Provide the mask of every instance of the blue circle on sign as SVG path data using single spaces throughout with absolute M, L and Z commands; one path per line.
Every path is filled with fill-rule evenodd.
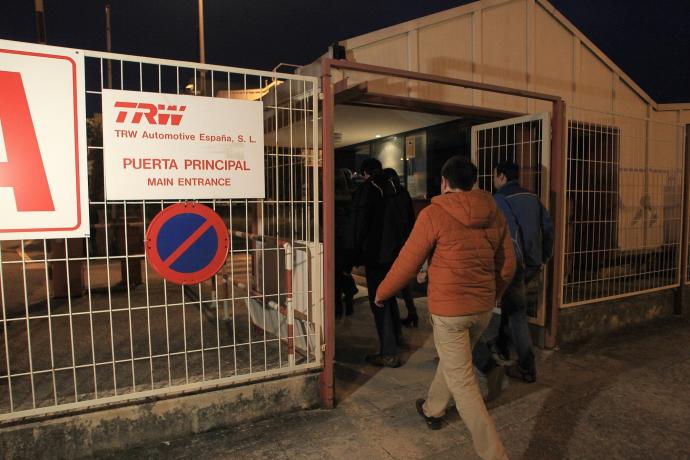
M 162 226 L 159 232 L 156 246 L 161 259 L 166 260 L 171 255 L 197 231 L 207 222 L 206 218 L 198 214 L 186 213 L 172 217 Z M 213 259 L 218 248 L 218 238 L 213 226 L 209 226 L 169 267 L 174 270 L 181 273 L 192 273 L 197 272 L 207 266 Z
M 146 232 L 146 249 L 147 259 L 152 268 L 166 280 L 183 285 L 195 284 L 207 280 L 216 274 L 226 262 L 230 242 L 227 227 L 221 217 L 210 208 L 198 203 L 189 202 L 174 204 L 164 209 L 153 218 Z

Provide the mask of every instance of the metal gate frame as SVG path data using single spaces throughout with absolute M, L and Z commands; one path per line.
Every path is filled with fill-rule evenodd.
M 478 142 L 477 135 L 480 130 L 488 130 L 495 128 L 514 126 L 535 121 L 542 121 L 542 137 L 539 141 L 541 145 L 541 165 L 546 171 L 550 171 L 551 161 L 551 135 L 550 112 L 544 112 L 527 115 L 471 126 L 471 150 L 472 160 L 482 174 L 479 162 Z M 539 295 L 541 305 L 538 309 L 536 318 L 528 315 L 528 322 L 542 326 L 545 324 L 546 296 L 547 291 L 546 274 L 542 272 L 540 276 L 542 280 L 542 288 Z M 541 194 L 540 199 L 546 208 L 549 209 L 550 202 L 549 189 L 550 176 L 546 174 L 541 178 L 546 182 L 541 184 Z M 501 309 L 497 308 L 493 310 L 500 314 Z
M 679 261 L 679 273 L 680 277 L 679 284 L 674 300 L 674 315 L 682 315 L 688 312 L 684 306 L 687 296 L 685 291 L 690 283 L 689 259 L 690 255 L 690 124 L 684 124 L 684 138 L 681 143 L 683 150 L 683 175 L 683 185 L 681 198 L 682 202 L 680 238 L 681 238 Z
M 282 249 L 287 259 L 285 265 L 288 278 L 272 297 L 285 298 L 285 305 L 277 306 L 285 311 L 287 326 L 287 335 L 276 337 L 278 342 L 285 342 L 284 349 L 287 353 L 287 359 L 277 367 L 265 363 L 262 370 L 251 371 L 251 350 L 249 370 L 247 373 L 237 373 L 237 361 L 235 361 L 235 372 L 227 371 L 224 376 L 220 370 L 220 356 L 218 360 L 218 376 L 206 375 L 202 378 L 187 378 L 185 382 L 172 381 L 156 388 L 152 383 L 150 390 L 137 390 L 138 384 L 134 384 L 131 391 L 124 390 L 118 394 L 116 382 L 113 395 L 98 396 L 98 389 L 94 398 L 77 398 L 77 383 L 75 374 L 74 387 L 75 402 L 59 402 L 55 393 L 55 404 L 51 399 L 48 404 L 37 405 L 33 384 L 34 368 L 27 374 L 16 374 L 33 380 L 31 389 L 34 402 L 32 409 L 17 408 L 12 405 L 12 379 L 14 374 L 10 368 L 10 352 L 7 345 L 8 321 L 4 313 L 6 304 L 4 288 L 0 295 L 0 310 L 4 314 L 0 317 L 5 333 L 4 343 L 5 352 L 0 359 L 7 359 L 7 369 L 8 389 L 10 393 L 10 412 L 0 413 L 0 422 L 11 422 L 60 413 L 69 413 L 74 411 L 91 410 L 126 403 L 133 403 L 158 397 L 171 397 L 188 393 L 221 388 L 239 384 L 246 384 L 272 378 L 288 376 L 320 369 L 323 365 L 322 348 L 322 334 L 323 302 L 322 289 L 323 281 L 321 276 L 323 272 L 322 253 L 319 242 L 320 227 L 319 220 L 319 195 L 318 126 L 319 111 L 318 90 L 319 80 L 314 77 L 215 65 L 202 64 L 194 62 L 172 60 L 86 50 L 80 50 L 86 59 L 98 60 L 100 80 L 98 91 L 90 90 L 87 79 L 88 71 L 85 63 L 85 91 L 87 95 L 99 95 L 101 89 L 112 86 L 112 62 L 120 62 L 120 88 L 124 89 L 124 64 L 139 68 L 139 91 L 144 91 L 142 66 L 158 66 L 158 92 L 164 92 L 161 85 L 161 72 L 163 67 L 175 69 L 177 77 L 176 94 L 181 94 L 182 88 L 180 78 L 181 70 L 194 75 L 193 83 L 196 90 L 199 83 L 198 76 L 203 76 L 213 72 L 227 74 L 229 92 L 231 75 L 244 75 L 244 93 L 256 91 L 247 86 L 247 77 L 256 78 L 263 89 L 263 83 L 282 81 L 290 83 L 289 107 L 279 106 L 277 92 L 274 101 L 272 97 L 266 101 L 264 111 L 275 111 L 275 153 L 264 153 L 264 159 L 276 156 L 276 163 L 275 184 L 281 183 L 278 177 L 278 152 L 279 108 L 288 110 L 290 117 L 282 117 L 289 129 L 289 149 L 303 149 L 304 165 L 294 166 L 297 160 L 290 159 L 289 167 L 294 169 L 305 168 L 304 182 L 312 193 L 304 192 L 304 201 L 293 196 L 293 169 L 290 169 L 290 177 L 285 179 L 289 180 L 290 197 L 281 199 L 278 190 L 274 201 L 269 200 L 268 190 L 266 199 L 249 200 L 245 199 L 203 200 L 194 200 L 215 207 L 216 203 L 229 206 L 230 220 L 228 231 L 232 237 L 235 230 L 232 227 L 233 204 L 245 204 L 245 209 L 249 209 L 249 201 L 256 201 L 257 209 L 262 208 L 260 220 L 264 218 L 264 204 L 270 201 L 275 203 L 276 211 L 276 232 L 278 232 L 279 211 L 278 203 L 290 207 L 288 218 L 295 219 L 295 202 L 305 207 L 302 226 L 309 238 L 299 241 L 293 230 L 286 246 L 279 248 L 277 255 Z M 102 257 L 89 256 L 90 237 L 86 239 L 86 255 L 70 254 L 73 245 L 65 244 L 62 258 L 50 257 L 46 249 L 46 240 L 42 240 L 44 249 L 44 260 L 38 261 L 45 264 L 45 280 L 48 284 L 48 264 L 63 263 L 69 267 L 66 274 L 66 297 L 69 308 L 68 313 L 63 314 L 69 321 L 69 333 L 72 343 L 72 367 L 66 368 L 68 371 L 75 372 L 78 366 L 74 363 L 74 339 L 72 331 L 72 297 L 70 275 L 73 263 L 83 263 L 87 268 L 87 278 L 89 262 L 96 259 L 105 259 L 107 267 L 109 283 L 110 281 L 110 262 L 120 260 L 127 270 L 123 269 L 123 281 L 127 281 L 127 302 L 129 310 L 129 341 L 133 341 L 132 330 L 132 306 L 129 299 L 130 287 L 130 256 L 128 249 L 127 223 L 125 219 L 124 229 L 120 230 L 124 235 L 125 247 L 123 256 L 108 254 L 107 246 L 108 237 L 106 228 L 106 255 Z M 309 320 L 314 329 L 304 337 L 299 337 L 308 342 L 308 347 L 313 353 L 307 353 L 307 358 L 300 363 L 295 363 L 295 348 L 296 334 L 294 305 L 296 297 L 306 292 L 294 292 L 296 283 L 294 267 L 295 257 L 295 248 L 300 244 L 312 253 L 307 266 L 311 282 L 306 284 L 313 307 L 313 315 Z M 223 302 L 219 292 L 224 283 L 227 287 L 227 275 L 220 272 L 212 278 L 212 289 L 210 298 L 201 299 L 201 285 L 199 285 L 199 300 L 195 302 L 188 298 L 188 304 L 199 304 L 199 317 L 205 313 L 201 310 L 210 308 L 207 304 L 215 304 L 215 315 L 219 314 L 218 304 Z M 303 82 L 304 93 L 310 92 L 311 96 L 305 98 L 303 113 L 297 114 L 298 109 L 293 108 L 292 82 Z M 135 200 L 129 204 L 141 206 L 145 214 L 147 204 L 158 204 L 162 207 L 177 201 L 161 200 Z M 257 296 L 249 293 L 245 296 L 234 296 L 234 289 L 230 287 L 233 292 L 231 299 L 234 308 L 235 299 L 248 299 L 252 298 L 263 299 L 264 309 L 270 302 L 267 294 L 261 293 Z M 126 214 L 127 201 L 111 201 L 104 198 L 95 205 L 89 195 L 89 203 L 93 206 L 103 206 L 107 209 L 110 204 L 124 204 Z M 293 144 L 293 130 L 301 122 L 304 126 L 298 129 L 304 131 L 303 144 L 297 141 Z M 92 328 L 94 311 L 91 307 L 91 281 L 88 277 L 88 310 L 84 313 L 91 316 Z M 53 315 L 50 311 L 52 289 L 47 286 L 48 304 L 47 322 Z M 145 283 L 147 300 L 149 290 L 146 257 L 144 253 L 143 259 L 147 276 Z M 202 355 L 208 350 L 204 343 L 202 327 L 200 351 Z M 249 247 L 251 238 L 247 237 L 247 243 L 242 251 L 248 254 L 254 250 Z M 27 331 L 29 360 L 31 360 L 31 336 Z M 109 341 L 114 344 L 112 318 L 111 316 Z M 35 318 L 28 315 L 28 304 L 26 298 L 26 279 L 24 297 L 27 304 L 26 322 Z M 151 333 L 151 321 L 149 316 L 147 327 L 150 349 Z M 168 306 L 167 291 L 165 287 L 166 297 L 164 305 L 166 313 L 166 334 L 167 332 L 167 312 Z M 26 277 L 25 268 L 26 262 L 22 259 L 20 265 L 24 277 Z M 213 89 L 213 75 L 211 81 L 210 96 L 217 97 Z M 221 346 L 220 337 L 215 344 L 219 355 Z M 92 350 L 95 337 L 92 330 L 90 337 Z M 134 367 L 135 356 L 133 351 L 129 359 Z M 94 377 L 96 366 L 100 364 L 93 356 Z M 186 370 L 187 348 L 185 337 L 185 347 L 184 356 Z M 112 317 L 113 306 L 109 299 L 108 308 Z M 258 236 L 262 237 L 264 227 L 261 223 Z M 232 346 L 238 347 L 233 331 Z M 111 230 L 110 239 L 118 235 L 115 230 Z M 20 248 L 24 254 L 24 240 L 20 240 Z M 249 347 L 251 348 L 254 343 L 249 332 Z M 117 360 L 113 354 L 112 363 L 114 369 Z M 235 253 L 240 250 L 229 252 L 228 259 Z M 108 283 L 108 299 L 110 298 L 110 284 Z M 53 392 L 55 392 L 55 379 L 53 375 Z M 70 240 L 63 239 L 56 241 L 66 243 Z M 261 95 L 260 99 L 264 99 L 269 92 Z M 52 334 L 50 354 L 52 362 Z M 168 348 L 168 360 L 172 352 Z M 56 371 L 54 363 L 52 371 L 54 375 Z M 266 187 L 273 183 L 267 180 Z M 0 264 L 4 261 L 0 253 Z M 0 270 L 0 281 L 4 279 Z M 198 351 L 189 349 L 189 353 Z M 182 306 L 185 302 L 183 293 Z M 150 358 L 154 359 L 149 349 Z M 145 306 L 141 308 L 151 308 L 151 306 Z M 94 147 L 88 145 L 88 150 Z M 106 212 L 106 227 L 108 221 Z M 4 286 L 0 282 L 0 289 Z M 192 293 L 196 289 L 193 285 Z M 131 377 L 134 379 L 134 370 Z M 258 250 L 263 254 L 264 250 Z M 267 148 L 271 145 L 267 143 Z
M 349 70 L 372 74 L 484 91 L 545 101 L 552 104 L 552 127 L 550 184 L 551 212 L 555 227 L 554 257 L 549 265 L 547 284 L 551 294 L 546 314 L 544 343 L 546 348 L 554 348 L 556 341 L 558 314 L 561 303 L 561 288 L 564 259 L 563 255 L 565 218 L 564 214 L 565 200 L 564 188 L 565 168 L 564 154 L 565 142 L 565 101 L 559 96 L 519 89 L 405 70 L 353 62 L 345 60 L 323 59 L 321 63 L 322 92 L 323 204 L 324 280 L 324 345 L 325 349 L 324 366 L 320 384 L 322 405 L 327 408 L 333 408 L 335 403 L 333 361 L 335 349 L 334 310 L 334 215 L 333 211 L 334 195 L 333 177 L 334 173 L 333 114 L 334 106 L 334 92 L 331 69 Z

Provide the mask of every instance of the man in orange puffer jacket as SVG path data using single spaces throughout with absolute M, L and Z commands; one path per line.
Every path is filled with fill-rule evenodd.
M 440 361 L 426 400 L 417 400 L 417 409 L 430 429 L 439 429 L 447 406 L 453 397 L 459 413 L 471 433 L 476 451 L 483 459 L 506 459 L 507 455 L 483 400 L 474 376 L 472 361 L 472 348 L 490 321 L 493 308 L 512 278 L 516 265 L 512 240 L 505 219 L 490 193 L 479 190 L 472 190 L 477 178 L 477 168 L 468 160 L 460 156 L 454 156 L 445 163 L 442 169 L 442 195 L 435 197 L 430 205 L 421 211 L 411 234 L 386 277 L 377 290 L 376 301 L 377 305 L 392 297 L 415 276 L 426 259 L 430 258 L 428 273 L 428 304 L 434 332 L 434 339 Z

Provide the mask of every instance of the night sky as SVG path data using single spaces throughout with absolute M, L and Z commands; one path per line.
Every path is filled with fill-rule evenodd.
M 271 69 L 279 63 L 306 64 L 323 54 L 331 43 L 418 17 L 471 2 L 466 0 L 351 0 L 344 2 L 321 0 L 205 0 L 206 61 L 210 63 L 258 69 Z M 690 0 L 552 0 L 552 4 L 567 17 L 658 102 L 690 102 Z M 197 0 L 111 0 L 113 52 L 184 60 L 198 61 L 196 26 Z M 47 44 L 105 51 L 105 0 L 45 0 Z M 35 42 L 37 37 L 33 0 L 3 0 L 0 16 L 0 38 Z

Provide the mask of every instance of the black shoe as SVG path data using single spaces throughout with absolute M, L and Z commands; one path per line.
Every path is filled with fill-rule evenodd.
M 434 430 L 438 430 L 442 428 L 442 417 L 430 417 L 425 415 L 423 410 L 423 406 L 425 401 L 424 399 L 418 399 L 415 404 L 417 411 L 420 415 L 425 421 L 429 429 Z
M 392 356 L 385 356 L 378 354 L 371 355 L 367 355 L 365 359 L 368 363 L 376 366 L 381 367 L 397 368 L 401 366 L 401 363 L 398 357 L 394 355 Z
M 498 398 L 502 391 L 502 387 L 504 379 L 505 373 L 504 368 L 498 365 L 493 365 L 492 369 L 486 374 L 486 381 L 488 389 L 488 393 L 485 401 L 490 402 Z
M 419 323 L 418 315 L 414 314 L 416 315 L 408 315 L 405 319 L 401 320 L 401 324 L 406 327 L 412 327 L 417 328 Z
M 517 364 L 506 368 L 505 374 L 510 377 L 519 380 L 521 380 L 527 383 L 532 383 L 536 382 L 536 371 L 527 371 L 518 365 Z

